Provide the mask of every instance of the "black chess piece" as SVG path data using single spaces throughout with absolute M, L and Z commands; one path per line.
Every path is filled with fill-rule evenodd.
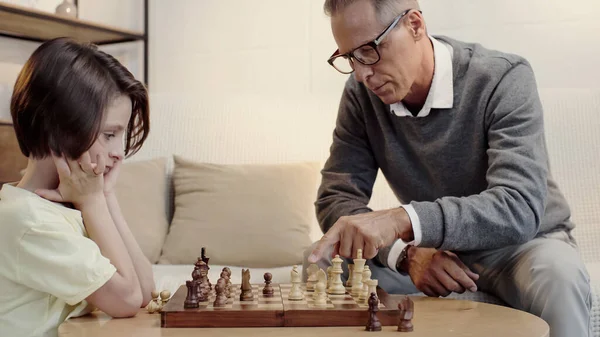
M 213 302 L 213 307 L 223 307 L 227 305 L 228 298 L 227 297 L 225 293 L 226 280 L 222 278 L 220 278 L 215 286 L 216 297 L 214 303 Z
M 274 295 L 274 288 L 271 286 L 272 274 L 267 272 L 267 273 L 264 274 L 265 285 L 263 289 L 263 293 L 264 297 L 273 297 Z
M 187 280 L 186 283 L 187 290 L 187 294 L 186 298 L 184 302 L 184 308 L 197 308 L 199 307 L 198 300 L 198 286 L 196 281 L 195 280 L 191 281 Z
M 252 290 L 252 287 L 250 283 L 250 273 L 249 269 L 242 269 L 242 283 L 240 288 L 241 290 L 240 297 L 240 301 L 253 301 L 254 297 Z
M 379 301 L 375 293 L 373 291 L 369 298 L 368 303 L 369 307 L 368 312 L 369 310 L 369 319 L 366 326 L 366 331 L 382 331 L 382 326 L 376 315 L 378 311 L 378 305 Z
M 414 329 L 412 322 L 414 311 L 414 303 L 408 296 L 404 296 L 398 305 L 398 309 L 400 310 L 400 315 L 398 326 L 398 331 L 403 332 L 412 332 Z
M 205 263 L 208 265 L 209 261 L 209 257 L 206 254 L 206 249 L 207 248 L 203 247 L 201 249 L 201 257 L 200 259 Z

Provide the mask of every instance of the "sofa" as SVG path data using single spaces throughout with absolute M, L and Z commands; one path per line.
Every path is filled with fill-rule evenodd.
M 153 264 L 157 289 L 174 291 L 189 278 L 202 247 L 206 247 L 210 267 L 209 278 L 215 282 L 224 266 L 231 268 L 233 283 L 240 282 L 242 268 L 250 268 L 252 283 L 261 283 L 263 273 L 272 272 L 274 282 L 289 282 L 292 266 L 297 265 L 301 271 L 303 251 L 322 235 L 314 214 L 313 204 L 320 179 L 321 161 L 298 161 L 276 164 L 217 164 L 191 158 L 192 156 L 166 154 L 125 163 L 116 191 L 125 216 L 143 251 Z M 593 293 L 592 321 L 594 336 L 600 336 L 600 175 L 600 161 L 600 90 L 547 89 L 540 92 L 545 111 L 545 127 L 552 173 L 571 206 L 573 220 L 577 226 L 574 233 L 590 275 Z M 382 178 L 378 177 L 370 206 L 374 209 L 396 207 L 398 203 Z M 471 294 L 450 294 L 450 298 L 466 299 L 502 305 L 502 301 L 488 294 L 478 292 Z M 155 109 L 175 102 L 154 102 Z

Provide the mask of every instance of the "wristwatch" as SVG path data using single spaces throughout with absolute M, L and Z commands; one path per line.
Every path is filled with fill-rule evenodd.
M 395 267 L 397 272 L 404 274 L 407 272 L 401 268 L 402 263 L 407 259 L 408 255 L 408 250 L 411 246 L 407 244 L 401 252 L 396 262 L 396 263 Z

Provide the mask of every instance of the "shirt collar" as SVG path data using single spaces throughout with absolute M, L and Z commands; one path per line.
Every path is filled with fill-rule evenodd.
M 453 50 L 452 46 L 439 41 L 433 37 L 429 36 L 433 46 L 434 52 L 434 74 L 431 87 L 424 105 L 416 117 L 427 117 L 432 109 L 449 109 L 453 107 L 453 71 L 452 58 Z M 400 117 L 414 117 L 404 105 L 401 101 L 390 105 L 390 111 Z

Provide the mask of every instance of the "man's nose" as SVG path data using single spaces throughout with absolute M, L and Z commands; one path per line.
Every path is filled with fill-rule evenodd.
M 358 82 L 364 82 L 368 79 L 367 78 L 373 75 L 373 71 L 371 66 L 365 65 L 359 62 L 354 62 L 354 71 L 355 77 Z

